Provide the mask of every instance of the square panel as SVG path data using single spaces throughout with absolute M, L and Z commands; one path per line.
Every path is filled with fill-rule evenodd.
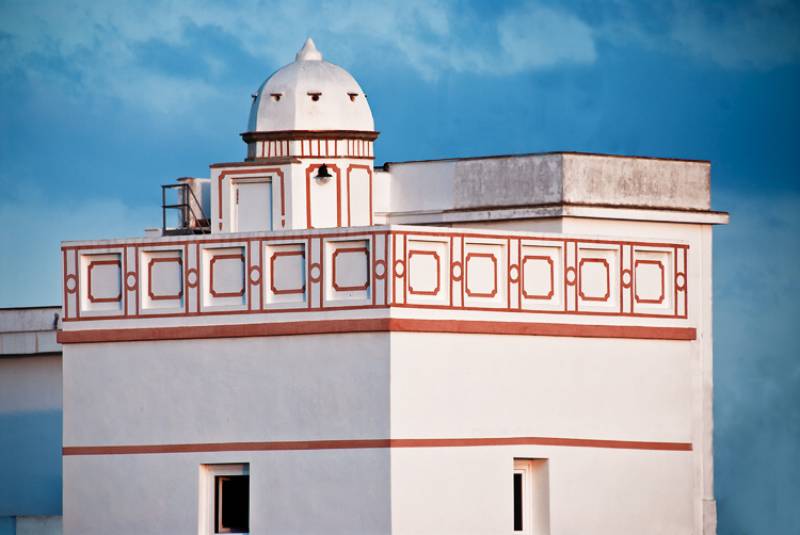
M 264 248 L 264 296 L 267 307 L 298 306 L 305 306 L 307 302 L 307 271 L 306 248 L 305 243 L 283 243 L 281 244 L 267 244 Z
M 464 241 L 463 280 L 464 307 L 476 307 L 503 308 L 507 307 L 507 288 L 508 272 L 506 242 L 472 241 Z
M 343 305 L 365 304 L 371 299 L 370 286 L 371 273 L 370 266 L 370 248 L 369 241 L 365 239 L 325 241 L 325 295 L 327 304 L 339 303 Z
M 450 273 L 449 242 L 425 239 L 416 239 L 409 237 L 407 241 L 406 264 L 407 294 L 407 304 L 449 304 L 450 292 Z
M 123 300 L 122 289 L 122 255 L 118 252 L 109 252 L 105 253 L 83 254 L 80 258 L 82 282 L 81 289 L 81 313 L 121 313 Z
M 521 308 L 531 310 L 556 310 L 563 309 L 563 295 L 564 291 L 563 276 L 563 245 L 557 244 L 523 242 L 520 248 L 519 275 Z
M 576 281 L 578 310 L 583 311 L 606 312 L 619 312 L 620 306 L 619 286 L 620 280 L 620 250 L 618 246 L 611 246 L 600 244 L 580 244 L 577 251 L 576 274 Z
M 142 311 L 155 310 L 162 312 L 171 309 L 180 310 L 184 305 L 184 259 L 182 250 L 158 249 L 160 250 L 149 250 L 141 252 L 141 271 L 140 275 Z
M 633 252 L 633 280 L 632 284 L 633 302 L 633 312 L 638 313 L 663 314 L 672 314 L 674 310 L 674 249 L 645 249 L 636 247 Z
M 203 303 L 204 307 L 242 308 L 246 304 L 245 250 L 243 246 L 233 247 L 206 248 L 202 250 L 203 260 Z

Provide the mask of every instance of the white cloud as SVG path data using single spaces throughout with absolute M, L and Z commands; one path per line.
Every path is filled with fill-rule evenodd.
M 161 113 L 177 113 L 199 107 L 223 93 L 218 82 L 229 70 L 222 57 L 195 47 L 198 31 L 218 31 L 234 41 L 243 52 L 273 65 L 289 62 L 308 33 L 334 44 L 330 57 L 364 61 L 400 62 L 412 67 L 423 77 L 432 80 L 445 71 L 469 72 L 487 75 L 504 75 L 566 63 L 592 63 L 596 56 L 591 29 L 568 11 L 529 2 L 488 19 L 481 18 L 463 4 L 452 1 L 399 0 L 388 2 L 353 0 L 342 2 L 266 2 L 242 0 L 234 4 L 204 1 L 193 3 L 163 0 L 142 5 L 131 2 L 80 2 L 4 3 L 0 8 L 0 72 L 21 71 L 41 86 L 54 88 L 65 94 L 106 95 L 127 104 Z M 154 43 L 197 48 L 198 59 L 207 66 L 207 73 L 185 74 L 143 64 L 139 48 Z
M 216 104 L 231 91 L 244 93 L 254 88 L 235 86 L 243 83 L 222 50 L 201 46 L 205 34 L 223 36 L 243 53 L 263 62 L 265 76 L 270 68 L 290 61 L 307 34 L 317 37 L 328 57 L 351 67 L 359 63 L 407 66 L 429 81 L 447 72 L 500 76 L 571 64 L 593 64 L 597 57 L 597 40 L 684 53 L 730 68 L 770 68 L 800 59 L 800 4 L 786 0 L 758 0 L 714 6 L 680 1 L 647 6 L 623 0 L 591 6 L 585 21 L 565 6 L 533 0 L 512 6 L 494 8 L 488 16 L 457 0 L 396 0 L 385 2 L 350 0 L 339 2 L 241 0 L 233 2 L 159 0 L 147 3 L 50 0 L 42 2 L 0 2 L 0 74 L 22 73 L 38 91 L 57 92 L 62 98 L 107 97 L 126 106 L 162 114 L 184 115 Z M 142 49 L 168 45 L 194 55 L 195 71 L 148 64 Z

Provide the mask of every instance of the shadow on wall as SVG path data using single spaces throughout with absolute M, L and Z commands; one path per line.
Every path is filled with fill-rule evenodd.
M 0 488 L 0 517 L 38 515 L 62 515 L 62 412 L 57 410 L 31 411 L 0 414 Z M 5 527 L 0 518 L 0 535 Z

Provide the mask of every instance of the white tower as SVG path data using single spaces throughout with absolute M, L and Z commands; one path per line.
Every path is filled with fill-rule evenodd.
M 216 204 L 212 232 L 315 228 L 369 225 L 373 223 L 373 142 L 377 137 L 371 111 L 364 92 L 352 76 L 342 68 L 325 61 L 309 37 L 292 63 L 283 67 L 270 76 L 254 94 L 247 130 L 242 136 L 248 147 L 245 167 L 223 164 L 212 171 L 219 199 Z

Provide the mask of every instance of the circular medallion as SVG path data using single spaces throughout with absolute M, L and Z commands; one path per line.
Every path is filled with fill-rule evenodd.
M 65 282 L 65 286 L 68 293 L 74 293 L 77 288 L 77 277 L 71 274 L 66 276 Z
M 187 285 L 192 288 L 196 287 L 198 282 L 198 273 L 196 268 L 190 268 L 187 273 Z
M 509 278 L 510 282 L 515 283 L 519 282 L 519 267 L 515 264 L 514 264 L 509 267 Z
M 405 270 L 405 266 L 403 261 L 401 260 L 397 260 L 394 265 L 394 269 L 395 273 L 396 276 L 401 278 L 404 276 Z
M 310 267 L 309 279 L 313 282 L 318 283 L 321 279 L 321 267 L 319 263 L 313 263 Z
M 249 276 L 251 284 L 255 285 L 259 283 L 261 279 L 261 270 L 259 266 L 252 266 L 250 269 Z
M 454 262 L 451 266 L 451 276 L 454 281 L 461 281 L 463 274 L 463 270 L 461 262 Z
M 629 269 L 625 269 L 622 273 L 622 284 L 624 288 L 628 288 L 631 286 L 632 280 L 632 274 L 630 270 Z
M 568 267 L 565 274 L 566 278 L 566 281 L 568 285 L 574 285 L 576 281 L 576 271 L 574 267 Z
M 374 265 L 374 269 L 375 277 L 380 280 L 384 279 L 386 272 L 386 262 L 381 259 L 375 261 Z
M 684 273 L 677 273 L 675 279 L 676 290 L 683 291 L 686 289 L 686 277 Z
M 135 291 L 137 284 L 137 278 L 135 272 L 128 272 L 126 275 L 126 289 L 129 291 Z

